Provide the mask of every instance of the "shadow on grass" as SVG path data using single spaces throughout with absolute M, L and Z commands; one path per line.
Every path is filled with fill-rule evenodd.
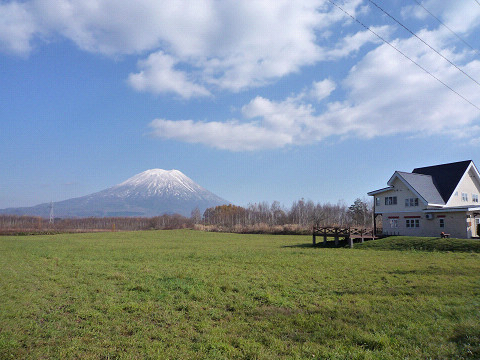
M 480 253 L 480 241 L 476 240 L 468 239 L 442 238 L 432 237 L 425 237 L 394 236 L 367 242 L 358 247 L 359 249 L 374 250 L 387 250 L 410 251 L 430 251 L 453 252 L 469 252 Z
M 315 245 L 311 243 L 289 245 L 281 246 L 284 248 L 310 248 L 315 249 L 336 248 L 341 248 L 346 247 L 348 246 L 347 241 L 343 240 L 340 240 L 337 246 L 334 241 L 329 241 L 325 244 L 322 242 Z
M 454 331 L 454 335 L 450 340 L 456 344 L 458 351 L 461 355 L 463 359 L 480 359 L 480 330 L 478 325 L 467 325 L 458 325 Z

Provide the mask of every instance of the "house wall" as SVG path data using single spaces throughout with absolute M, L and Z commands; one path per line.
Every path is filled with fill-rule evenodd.
M 456 238 L 465 238 L 469 237 L 467 234 L 467 222 L 466 217 L 467 217 L 465 212 L 447 212 L 445 213 L 435 213 L 432 220 L 425 220 L 425 224 L 423 232 L 426 234 L 421 236 L 439 236 L 442 231 L 445 233 L 450 234 L 451 237 Z M 440 218 L 444 215 L 444 221 L 445 225 L 444 229 L 440 228 Z
M 417 197 L 404 183 L 397 178 L 392 182 L 393 189 L 381 193 L 374 196 L 375 199 L 380 197 L 380 205 L 375 205 L 375 211 L 378 213 L 389 212 L 410 212 L 420 210 L 426 208 L 426 203 L 425 205 L 419 197 L 419 205 L 412 207 L 405 207 L 405 199 L 409 198 L 413 198 Z M 397 196 L 397 205 L 385 205 L 385 197 L 389 197 L 392 196 Z
M 480 184 L 474 173 L 475 173 L 472 167 L 459 184 L 449 200 L 446 205 L 449 206 L 458 206 L 473 205 L 478 206 L 480 203 L 473 201 L 473 193 L 480 197 Z M 462 193 L 466 193 L 468 197 L 468 201 L 462 200 Z
M 448 233 L 451 237 L 460 238 L 468 238 L 467 227 L 466 212 L 456 212 L 434 213 L 432 219 L 427 219 L 426 214 L 420 211 L 417 212 L 405 213 L 384 213 L 382 218 L 383 226 L 383 234 L 388 235 L 419 236 L 439 237 L 441 232 Z M 408 228 L 406 227 L 407 219 L 412 220 L 419 219 L 419 227 Z M 444 218 L 445 227 L 441 229 L 440 224 L 440 218 Z M 396 220 L 397 227 L 391 227 L 392 221 L 390 220 Z

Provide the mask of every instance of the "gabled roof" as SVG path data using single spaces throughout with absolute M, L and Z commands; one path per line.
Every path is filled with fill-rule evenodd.
M 443 200 L 441 195 L 434 184 L 433 176 L 427 175 L 419 174 L 403 172 L 398 172 L 397 170 L 396 174 L 403 179 L 406 184 L 415 192 L 429 204 L 445 205 L 446 202 Z
M 471 160 L 464 161 L 432 166 L 413 169 L 413 174 L 422 174 L 431 176 L 434 186 L 443 200 L 443 203 L 447 203 L 466 171 L 471 162 Z
M 473 169 L 477 180 L 480 181 L 480 174 L 471 160 L 464 161 L 419 168 L 414 169 L 412 173 L 396 171 L 392 176 L 388 182 L 389 187 L 369 192 L 368 195 L 374 195 L 388 191 L 393 189 L 393 182 L 397 178 L 403 182 L 413 193 L 418 195 L 424 202 L 430 205 L 446 205 L 449 200 L 467 172 Z

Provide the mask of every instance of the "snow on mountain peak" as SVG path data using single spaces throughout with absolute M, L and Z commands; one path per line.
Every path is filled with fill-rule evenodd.
M 177 195 L 188 193 L 193 193 L 197 191 L 201 191 L 205 190 L 189 178 L 180 171 L 174 169 L 170 170 L 156 169 L 150 169 L 136 175 L 128 179 L 122 183 L 114 187 L 117 190 L 122 190 L 129 194 L 134 193 L 140 194 L 141 193 L 146 196 L 166 194 Z

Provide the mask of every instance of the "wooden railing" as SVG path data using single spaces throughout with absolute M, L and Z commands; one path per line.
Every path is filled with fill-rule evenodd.
M 360 239 L 360 242 L 364 243 L 363 242 L 368 239 L 376 239 L 376 234 L 374 232 L 373 228 L 355 227 L 348 227 L 326 226 L 318 227 L 320 226 L 314 226 L 312 231 L 313 239 L 313 245 L 317 245 L 316 238 L 318 236 L 323 236 L 323 244 L 327 246 L 327 238 L 333 238 L 335 243 L 335 247 L 339 245 L 340 237 L 347 241 L 351 248 L 353 244 L 354 239 Z

